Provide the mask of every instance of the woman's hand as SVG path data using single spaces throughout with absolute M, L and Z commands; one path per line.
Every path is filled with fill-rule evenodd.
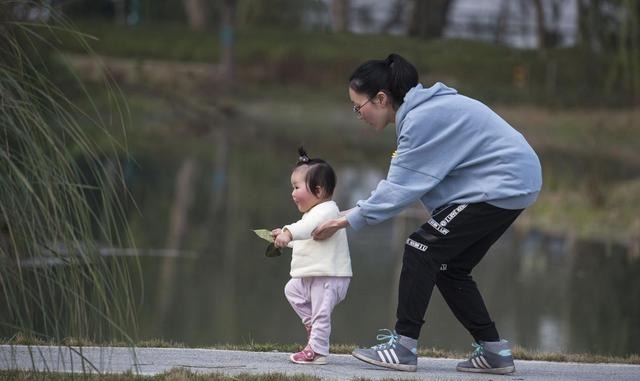
M 312 236 L 314 240 L 324 240 L 332 236 L 337 231 L 348 226 L 348 222 L 346 217 L 341 217 L 329 220 L 321 224 L 312 232 Z

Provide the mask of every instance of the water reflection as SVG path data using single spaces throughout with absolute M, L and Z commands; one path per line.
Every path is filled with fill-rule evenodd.
M 291 165 L 290 155 L 281 155 L 272 149 L 256 147 L 252 152 L 227 151 L 227 157 L 210 162 L 139 160 L 144 171 L 132 175 L 131 188 L 141 213 L 131 213 L 131 221 L 140 249 L 163 248 L 185 250 L 198 255 L 186 257 L 143 257 L 144 299 L 141 305 L 141 336 L 183 342 L 190 345 L 211 345 L 216 343 L 301 342 L 305 339 L 304 329 L 284 298 L 283 288 L 289 277 L 288 257 L 264 258 L 264 243 L 251 234 L 250 229 L 276 227 L 299 217 L 289 198 L 288 170 Z M 640 281 L 636 275 L 640 269 L 640 259 L 629 256 L 627 247 L 551 236 L 535 231 L 522 231 L 512 227 L 473 272 L 501 334 L 523 347 L 543 351 L 582 352 L 621 355 L 640 352 Z M 402 243 L 407 235 L 422 222 L 426 214 L 419 210 L 379 225 L 349 235 L 354 273 L 348 298 L 335 310 L 332 343 L 372 344 L 377 329 L 393 326 Z M 434 292 L 422 333 L 421 346 L 468 351 L 471 339 L 454 317 L 438 293 Z M 330 160 L 338 170 L 339 182 L 335 200 L 345 209 L 367 194 L 384 175 L 381 171 L 363 164 L 342 162 L 338 155 Z M 220 172 L 225 169 L 226 189 L 220 186 Z

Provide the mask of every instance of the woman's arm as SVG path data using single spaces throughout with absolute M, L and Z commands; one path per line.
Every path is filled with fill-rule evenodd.
M 355 209 L 355 207 L 347 210 L 344 210 L 339 212 L 339 216 L 341 217 L 345 216 L 354 209 Z
M 321 224 L 313 230 L 312 234 L 313 240 L 324 240 L 330 237 L 334 234 L 339 230 L 348 226 L 348 221 L 345 215 L 341 215 L 343 216 L 333 219 L 331 219 Z

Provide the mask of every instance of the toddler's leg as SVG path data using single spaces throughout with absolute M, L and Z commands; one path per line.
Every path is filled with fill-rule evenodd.
M 286 285 L 284 291 L 286 297 L 290 304 L 305 326 L 311 326 L 312 314 L 310 292 L 308 282 L 304 282 L 303 278 L 292 278 Z
M 331 332 L 331 314 L 335 306 L 345 298 L 350 281 L 350 277 L 317 277 L 312 279 L 311 288 L 311 303 L 312 317 L 311 321 L 312 327 L 309 344 L 315 353 L 326 356 L 329 354 L 329 340 Z

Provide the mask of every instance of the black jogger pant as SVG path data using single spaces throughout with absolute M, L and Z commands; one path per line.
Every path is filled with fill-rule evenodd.
M 491 319 L 479 290 L 471 275 L 471 271 L 480 261 L 494 242 L 498 239 L 523 210 L 511 210 L 499 208 L 486 203 L 475 204 L 452 204 L 435 210 L 431 218 L 407 239 L 404 252 L 402 269 L 400 277 L 397 313 L 396 332 L 401 335 L 417 339 L 424 321 L 424 317 L 434 286 L 437 286 L 446 302 L 456 317 L 477 341 L 499 341 L 499 335 L 494 323 Z

